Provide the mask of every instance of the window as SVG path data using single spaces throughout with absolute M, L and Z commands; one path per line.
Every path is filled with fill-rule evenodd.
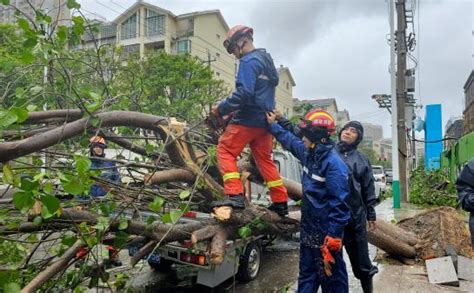
M 216 52 L 216 57 L 220 57 L 220 53 Z
M 122 23 L 121 28 L 121 40 L 135 38 L 137 35 L 137 14 L 135 13 L 128 19 Z
M 100 27 L 100 30 L 101 38 L 108 38 L 115 37 L 116 32 L 116 28 L 114 24 L 109 24 L 111 25 L 104 25 Z
M 220 39 L 221 37 L 221 35 L 220 34 L 216 34 L 217 39 Z
M 189 53 L 190 51 L 191 44 L 190 40 L 179 40 L 177 44 L 177 53 Z
M 133 44 L 135 45 L 131 45 L 123 46 L 122 49 L 121 56 L 119 56 L 123 59 L 125 59 L 130 55 L 137 54 L 138 56 L 139 52 L 139 44 Z
M 154 11 L 150 10 L 147 9 L 146 27 L 145 25 L 145 27 L 147 36 L 153 36 L 160 35 L 164 34 L 165 28 L 165 17 L 164 15 L 160 15 Z
M 289 84 L 290 83 L 286 82 L 286 89 L 289 90 Z

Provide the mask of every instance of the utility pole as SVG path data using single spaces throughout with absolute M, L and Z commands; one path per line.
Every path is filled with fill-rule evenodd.
M 395 27 L 394 29 L 395 0 L 389 0 L 390 6 L 389 12 L 390 30 L 390 63 L 391 85 L 391 103 L 392 145 L 392 164 L 393 180 L 392 184 L 393 202 L 393 208 L 400 208 L 400 191 L 399 172 L 398 149 L 397 113 L 398 113 L 397 105 L 396 100 L 396 79 L 395 56 L 396 55 L 395 48 Z
M 407 53 L 406 42 L 406 32 L 405 0 L 397 0 L 396 4 L 397 16 L 397 30 L 396 34 L 397 38 L 397 61 L 396 92 L 397 115 L 398 139 L 398 151 L 400 193 L 400 202 L 407 202 L 408 198 L 407 175 L 407 142 L 406 137 L 407 137 L 405 121 L 406 89 L 406 57 Z

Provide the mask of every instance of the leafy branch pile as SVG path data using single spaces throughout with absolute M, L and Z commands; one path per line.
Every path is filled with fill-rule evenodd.
M 448 175 L 442 170 L 438 170 L 427 172 L 426 173 L 423 167 L 420 167 L 412 172 L 410 178 L 410 203 L 440 206 L 444 206 L 457 207 L 457 196 L 455 186 L 449 179 Z

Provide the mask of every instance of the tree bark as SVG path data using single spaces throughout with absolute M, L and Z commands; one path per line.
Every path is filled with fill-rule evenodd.
M 219 226 L 217 225 L 211 225 L 200 229 L 193 232 L 191 236 L 191 241 L 194 245 L 195 244 L 200 241 L 206 240 L 212 238 L 217 232 L 219 228 Z
M 405 230 L 397 226 L 379 219 L 377 219 L 376 222 L 376 226 L 383 232 L 393 237 L 397 242 L 401 241 L 413 246 L 417 244 L 418 240 L 417 236 L 413 233 Z
M 185 182 L 191 184 L 195 183 L 196 177 L 191 171 L 184 169 L 169 169 L 171 170 L 158 171 L 145 175 L 144 180 L 147 184 L 159 184 L 173 182 Z
M 86 117 L 76 121 L 67 123 L 56 128 L 37 135 L 17 141 L 0 143 L 0 162 L 4 162 L 21 157 L 51 146 L 81 134 L 85 130 L 94 128 L 94 124 L 98 123 L 102 127 L 126 126 L 131 127 L 137 127 L 155 131 L 162 135 L 162 139 L 166 142 L 166 133 L 158 126 L 168 124 L 165 118 L 142 113 L 127 111 L 110 111 L 112 112 L 100 113 L 93 117 Z M 174 143 L 166 144 L 167 151 L 171 158 L 181 159 Z M 182 161 L 177 161 L 176 163 L 182 167 L 186 163 Z
M 415 247 L 409 245 L 408 243 L 398 240 L 380 229 L 376 228 L 374 231 L 369 230 L 368 233 L 369 242 L 374 245 L 388 253 L 395 256 L 400 256 L 408 258 L 416 258 L 416 251 Z
M 63 110 L 59 110 L 39 111 L 33 111 L 28 113 L 28 118 L 22 124 L 32 124 L 43 123 L 48 120 L 55 119 L 60 119 L 68 121 L 73 121 L 82 118 L 84 114 L 81 110 L 77 109 L 67 109 Z
M 136 265 L 139 261 L 149 253 L 152 252 L 158 243 L 158 241 L 153 240 L 151 241 L 150 241 L 140 248 L 140 250 L 134 255 L 130 258 L 130 264 L 132 267 Z
M 215 265 L 218 265 L 222 263 L 224 259 L 225 255 L 225 250 L 227 241 L 227 237 L 228 235 L 227 231 L 224 227 L 220 226 L 217 226 L 217 230 L 215 234 L 212 239 L 211 246 L 211 254 L 210 252 L 211 259 L 211 263 Z

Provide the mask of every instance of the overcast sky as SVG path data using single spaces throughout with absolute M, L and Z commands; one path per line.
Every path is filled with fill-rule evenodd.
M 145 1 L 178 14 L 201 10 L 219 9 L 229 25 L 245 24 L 254 28 L 256 45 L 267 49 L 272 55 L 276 65 L 282 64 L 289 67 L 297 85 L 294 89 L 293 97 L 301 99 L 336 98 L 339 109 L 347 109 L 352 119 L 383 125 L 385 137 L 390 137 L 390 116 L 386 110 L 378 108 L 371 95 L 377 93 L 390 93 L 390 76 L 388 71 L 390 56 L 387 40 L 389 31 L 388 4 L 383 0 L 259 0 L 246 1 L 224 0 L 151 0 Z M 417 47 L 412 53 L 418 61 L 418 66 L 415 97 L 423 104 L 441 103 L 443 107 L 443 126 L 450 117 L 462 116 L 464 104 L 463 86 L 473 67 L 473 54 L 474 0 L 417 0 L 414 27 L 416 35 Z M 136 1 L 130 0 L 79 0 L 86 13 L 95 13 L 111 21 Z M 408 6 L 412 6 L 413 0 L 407 0 Z M 419 113 L 424 119 L 424 109 Z

